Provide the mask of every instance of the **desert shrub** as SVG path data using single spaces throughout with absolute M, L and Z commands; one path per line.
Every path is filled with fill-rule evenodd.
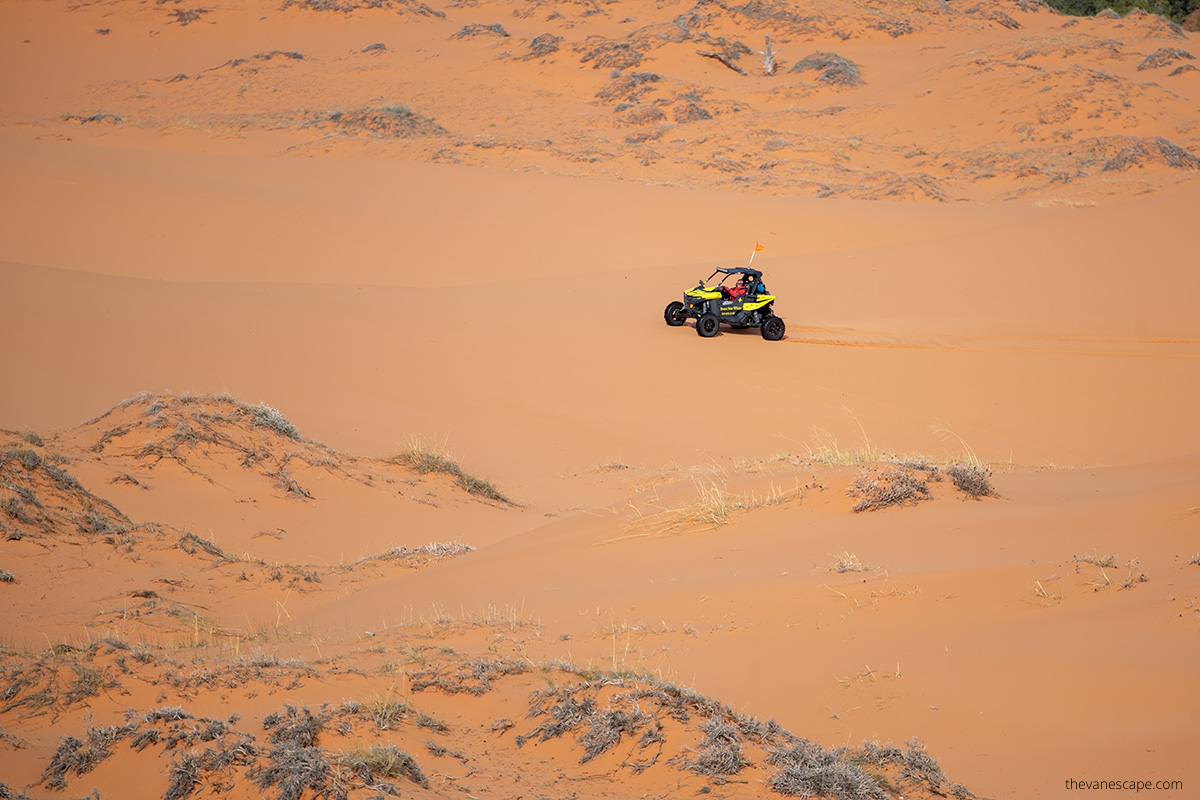
M 305 704 L 298 707 L 286 703 L 281 711 L 267 715 L 263 721 L 263 727 L 270 731 L 269 740 L 272 746 L 267 755 L 267 764 L 256 766 L 247 772 L 247 777 L 257 781 L 260 789 L 277 788 L 279 800 L 299 800 L 310 788 L 317 797 L 337 796 L 337 778 L 325 751 L 317 746 L 318 736 L 330 716 L 323 711 L 315 716 Z
M 264 729 L 270 730 L 269 739 L 272 744 L 293 747 L 311 747 L 315 745 L 318 735 L 328 719 L 328 715 L 322 713 L 315 715 L 303 704 L 298 708 L 290 704 L 285 704 L 283 711 L 270 714 L 264 717 L 263 724 Z
M 301 800 L 309 789 L 318 797 L 335 797 L 339 794 L 331 791 L 336 781 L 336 776 L 324 750 L 316 747 L 298 747 L 276 746 L 268 754 L 268 764 L 249 769 L 245 775 L 257 781 L 261 790 L 276 788 L 278 800 Z
M 856 65 L 852 62 L 832 52 L 817 51 L 795 63 L 788 71 L 792 73 L 798 73 L 808 71 L 820 71 L 816 81 L 824 84 L 841 87 L 849 88 L 861 86 L 864 82 Z
M 642 62 L 643 52 L 629 43 L 612 41 L 604 41 L 589 48 L 580 59 L 583 64 L 592 61 L 595 69 L 607 68 L 623 70 L 637 67 Z M 583 47 L 588 48 L 591 43 L 585 41 Z
M 737 774 L 752 763 L 741 752 L 741 737 L 737 727 L 720 718 L 714 717 L 706 720 L 700 727 L 706 736 L 685 763 L 689 770 L 701 775 L 712 776 L 725 776 Z
M 102 669 L 82 664 L 74 664 L 75 680 L 67 691 L 66 698 L 69 703 L 91 697 L 98 696 L 102 689 L 109 688 L 114 685 Z
M 48 788 L 61 790 L 65 787 L 68 774 L 82 775 L 89 772 L 110 755 L 112 747 L 135 730 L 135 725 L 104 727 L 94 727 L 89 724 L 87 742 L 73 736 L 67 736 L 62 739 L 50 763 L 46 768 L 39 782 Z
M 539 725 L 527 734 L 516 736 L 516 742 L 519 748 L 530 739 L 537 738 L 540 742 L 560 737 L 566 733 L 577 729 L 596 713 L 597 707 L 593 691 L 578 691 L 578 687 L 563 687 L 544 693 L 535 701 L 528 714 L 531 719 L 546 715 L 550 720 Z
M 432 716 L 419 711 L 414 718 L 414 722 L 419 728 L 423 728 L 438 733 L 445 733 L 450 730 L 449 726 L 444 722 Z
M 526 662 L 514 659 L 491 660 L 482 658 L 476 658 L 461 664 L 451 672 L 444 672 L 436 668 L 411 672 L 410 677 L 412 691 L 417 692 L 429 688 L 436 688 L 449 694 L 462 693 L 481 695 L 491 690 L 491 681 L 501 676 L 528 673 L 529 667 Z
M 1086 563 L 1103 568 L 1115 568 L 1117 565 L 1117 556 L 1113 554 L 1108 554 L 1103 556 L 1093 553 L 1094 554 L 1075 555 L 1072 560 L 1078 562 Z
M 951 464 L 942 470 L 953 480 L 955 488 L 975 498 L 997 495 L 990 481 L 991 471 L 981 465 L 965 464 Z
M 809 741 L 803 740 L 788 748 L 773 749 L 768 756 L 768 763 L 776 768 L 768 779 L 768 787 L 784 795 L 804 797 L 826 797 L 838 800 L 887 800 L 888 795 L 873 778 L 849 761 L 846 748 L 827 750 Z
M 111 529 L 111 524 L 109 520 L 94 510 L 89 510 L 84 514 L 83 519 L 77 524 L 77 530 L 82 533 L 108 533 Z
M 17 497 L 9 496 L 0 501 L 0 510 L 4 511 L 10 518 L 23 523 L 29 523 L 33 521 L 25 512 L 20 501 Z
M 509 35 L 501 23 L 494 23 L 492 24 L 469 24 L 465 25 L 456 33 L 451 36 L 451 39 L 459 39 L 483 35 L 494 35 L 507 38 Z
M 611 709 L 592 716 L 586 729 L 579 740 L 585 751 L 579 763 L 586 763 L 620 743 L 622 735 L 633 737 L 644 725 L 651 720 L 650 716 L 637 710 Z
M 40 456 L 36 451 L 26 448 L 20 448 L 5 454 L 14 458 L 27 470 L 32 471 L 42 464 L 42 460 Z
M 0 570 L 0 583 L 11 583 L 15 582 L 15 578 L 11 573 L 4 570 Z
M 153 723 L 162 721 L 171 722 L 195 718 L 191 714 L 184 712 L 181 707 L 163 707 L 146 713 L 143 717 L 144 722 Z
M 1139 72 L 1148 69 L 1165 67 L 1181 59 L 1194 60 L 1194 56 L 1189 52 L 1180 48 L 1160 48 L 1146 56 L 1137 68 Z
M 1192 170 L 1200 169 L 1200 159 L 1181 147 L 1162 137 L 1128 140 L 1116 154 L 1104 161 L 1100 171 L 1123 171 L 1133 168 L 1141 168 L 1148 164 L 1162 164 L 1172 168 Z
M 893 467 L 880 469 L 865 469 L 859 472 L 848 491 L 849 496 L 860 498 L 853 508 L 853 512 L 872 511 L 893 505 L 914 504 L 929 497 L 929 491 L 926 481 L 919 478 L 912 472 L 901 468 Z
M 537 58 L 549 56 L 558 51 L 563 38 L 550 33 L 543 33 L 533 38 L 529 44 L 529 51 L 525 58 Z
M 913 456 L 892 456 L 882 459 L 887 462 L 906 469 L 920 471 L 935 474 L 938 472 L 938 465 L 934 462 L 921 455 L 915 455 Z
M 294 425 L 284 417 L 280 411 L 261 402 L 259 405 L 251 409 L 253 421 L 255 425 L 268 428 L 285 437 L 295 440 L 301 439 Z
M 44 447 L 44 440 L 38 433 L 30 428 L 24 428 L 20 434 L 20 438 L 27 443 L 37 447 Z

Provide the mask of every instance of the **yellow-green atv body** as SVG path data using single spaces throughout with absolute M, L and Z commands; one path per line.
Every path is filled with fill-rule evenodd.
M 669 326 L 683 326 L 688 319 L 694 319 L 697 333 L 706 338 L 716 335 L 722 322 L 736 328 L 758 327 L 763 338 L 772 341 L 782 339 L 785 332 L 784 321 L 774 314 L 775 296 L 766 292 L 761 272 L 747 267 L 730 268 L 719 268 L 706 280 L 699 281 L 696 287 L 685 291 L 683 301 L 672 301 L 664 310 L 664 319 Z M 711 283 L 717 275 L 723 276 L 715 283 Z

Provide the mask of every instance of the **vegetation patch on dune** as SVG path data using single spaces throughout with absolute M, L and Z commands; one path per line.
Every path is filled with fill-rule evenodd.
M 403 15 L 427 17 L 445 18 L 445 13 L 431 7 L 427 4 L 418 0 L 283 0 L 282 9 L 295 8 L 319 12 L 326 11 L 349 14 L 360 9 L 382 9 L 393 10 Z
M 663 509 L 647 514 L 637 508 L 637 518 L 626 527 L 628 537 L 681 533 L 715 529 L 730 524 L 734 513 L 782 504 L 803 497 L 803 490 L 798 486 L 784 491 L 772 483 L 768 491 L 761 495 L 751 492 L 735 493 L 711 480 L 704 481 L 694 478 L 693 482 L 696 488 L 697 499 L 683 506 Z
M 849 496 L 858 498 L 853 508 L 854 512 L 872 511 L 896 505 L 913 505 L 930 498 L 929 483 L 941 481 L 943 475 L 949 476 L 957 490 L 974 499 L 998 496 L 990 481 L 990 471 L 982 465 L 955 463 L 940 467 L 925 460 L 908 458 L 886 462 L 882 465 L 866 466 L 857 474 L 847 490 Z
M 415 112 L 403 103 L 391 103 L 378 108 L 362 108 L 348 111 L 338 110 L 329 112 L 324 119 L 312 124 L 332 124 L 341 134 L 366 136 L 374 138 L 404 138 L 426 136 L 438 136 L 446 134 L 446 130 L 431 118 Z
M 409 467 L 421 474 L 436 473 L 445 474 L 454 478 L 459 486 L 470 494 L 505 504 L 513 504 L 512 500 L 505 495 L 491 482 L 467 472 L 452 458 L 444 445 L 430 444 L 419 438 L 411 438 L 401 451 L 390 459 L 394 463 Z
M 802 797 L 833 797 L 842 800 L 885 800 L 910 788 L 926 788 L 938 794 L 966 798 L 974 797 L 966 788 L 949 782 L 935 760 L 913 739 L 905 749 L 865 741 L 860 748 L 841 747 L 829 750 L 795 735 L 771 721 L 765 722 L 740 714 L 720 702 L 687 688 L 656 680 L 603 676 L 541 691 L 533 696 L 527 718 L 540 721 L 531 731 L 517 736 L 518 746 L 571 735 L 582 752 L 579 763 L 587 763 L 619 748 L 623 754 L 618 767 L 639 774 L 659 763 L 705 777 L 720 785 L 756 765 L 768 766 L 767 786 L 780 794 Z M 692 741 L 664 760 L 669 737 L 688 736 Z
M 58 531 L 65 533 L 100 534 L 125 531 L 133 524 L 123 513 L 109 502 L 85 489 L 73 475 L 57 463 L 59 457 L 37 445 L 21 446 L 14 442 L 0 445 L 0 532 L 6 540 L 19 539 L 26 535 L 40 535 Z
M 863 80 L 857 65 L 835 53 L 829 52 L 817 51 L 797 61 L 788 71 L 792 73 L 799 73 L 809 71 L 815 71 L 819 73 L 816 79 L 819 83 L 836 87 L 853 88 L 864 84 Z

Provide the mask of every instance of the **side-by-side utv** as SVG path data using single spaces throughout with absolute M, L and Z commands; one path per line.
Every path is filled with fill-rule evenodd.
M 763 339 L 776 342 L 784 337 L 785 322 L 774 313 L 775 296 L 767 292 L 761 272 L 748 267 L 719 268 L 706 280 L 700 280 L 695 288 L 685 290 L 683 301 L 671 301 L 663 312 L 666 323 L 671 326 L 682 326 L 690 319 L 694 319 L 696 332 L 703 338 L 717 335 L 721 322 L 736 328 L 759 327 Z M 722 276 L 716 283 L 711 283 L 718 274 Z

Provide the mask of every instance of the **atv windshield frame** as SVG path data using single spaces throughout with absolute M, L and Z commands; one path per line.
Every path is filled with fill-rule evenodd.
M 710 286 L 714 288 L 724 285 L 726 280 L 733 276 L 737 276 L 744 275 L 748 276 L 753 280 L 757 280 L 761 278 L 763 272 L 747 267 L 735 267 L 731 268 L 718 268 L 705 280 L 701 282 L 701 286 Z M 724 276 L 715 284 L 711 284 L 711 281 L 720 273 Z

